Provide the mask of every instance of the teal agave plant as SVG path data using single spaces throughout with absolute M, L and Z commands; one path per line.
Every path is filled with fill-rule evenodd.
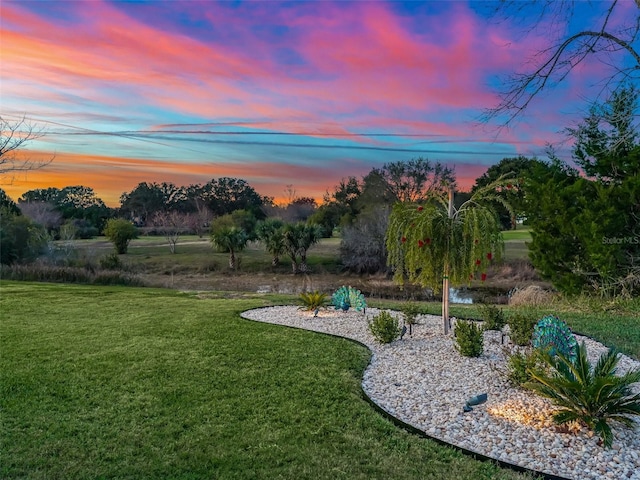
M 561 409 L 552 417 L 557 424 L 563 424 L 572 421 L 578 421 L 583 423 L 600 437 L 604 445 L 607 449 L 612 445 L 613 435 L 609 420 L 617 421 L 629 426 L 634 425 L 630 417 L 640 415 L 640 393 L 632 394 L 631 385 L 640 381 L 640 370 L 631 371 L 621 376 L 616 376 L 616 370 L 619 360 L 619 353 L 612 349 L 602 355 L 593 368 L 588 359 L 585 343 L 577 346 L 575 361 L 559 351 L 554 356 L 548 351 L 543 351 L 540 356 L 544 363 L 551 367 L 548 371 L 530 370 L 533 381 L 524 385 L 550 400 Z

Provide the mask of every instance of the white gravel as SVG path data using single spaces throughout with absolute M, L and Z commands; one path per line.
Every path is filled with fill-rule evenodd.
M 453 338 L 442 334 L 442 318 L 428 315 L 418 316 L 419 324 L 413 326 L 413 335 L 386 345 L 377 345 L 367 327 L 368 321 L 380 311 L 368 308 L 366 313 L 349 311 L 321 310 L 317 318 L 293 305 L 256 309 L 242 313 L 243 318 L 312 330 L 354 339 L 368 346 L 372 352 L 372 361 L 364 373 L 362 386 L 367 395 L 385 411 L 431 436 L 486 456 L 541 472 L 578 480 L 589 479 L 640 479 L 640 421 L 636 421 L 633 429 L 615 423 L 612 449 L 605 449 L 598 444 L 598 437 L 576 424 L 562 431 L 551 420 L 553 408 L 549 402 L 530 393 L 511 387 L 505 378 L 505 352 L 499 332 L 485 332 L 484 354 L 478 358 L 464 358 L 455 350 Z M 481 393 L 488 393 L 488 401 L 467 414 L 461 411 L 468 397 Z M 591 358 L 595 359 L 607 349 L 601 344 L 585 337 L 577 337 L 579 342 L 585 341 Z M 640 363 L 623 355 L 619 365 L 621 371 L 640 368 Z

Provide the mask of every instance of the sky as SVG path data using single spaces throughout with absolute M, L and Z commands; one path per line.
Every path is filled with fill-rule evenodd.
M 478 121 L 483 111 L 496 105 L 504 76 L 522 71 L 530 64 L 533 54 L 564 34 L 599 17 L 606 2 L 580 3 L 576 23 L 565 30 L 544 21 L 535 30 L 528 30 L 528 14 L 502 21 L 490 15 L 491 4 L 475 1 L 386 2 L 382 1 L 135 1 L 1 1 L 0 6 L 0 116 L 12 123 L 24 117 L 47 134 L 29 143 L 23 153 L 33 159 L 54 159 L 43 169 L 0 178 L 0 185 L 15 201 L 28 189 L 81 185 L 91 187 L 109 206 L 118 207 L 121 193 L 132 191 L 139 182 L 170 182 L 176 185 L 203 184 L 217 177 L 244 178 L 259 194 L 281 199 L 292 189 L 299 195 L 320 199 L 346 176 L 361 177 L 384 164 L 421 157 L 455 167 L 459 187 L 466 190 L 490 166 L 507 157 L 520 155 L 545 157 L 545 144 L 561 142 L 564 128 L 575 124 L 586 112 L 585 99 L 594 98 L 603 87 L 598 82 L 607 66 L 596 62 L 583 63 L 557 87 L 538 98 L 518 121 L 506 128 Z M 622 22 L 636 5 L 623 1 L 612 22 Z M 558 150 L 567 155 L 566 141 Z

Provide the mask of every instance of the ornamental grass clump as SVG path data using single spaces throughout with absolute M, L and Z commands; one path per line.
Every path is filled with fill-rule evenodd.
M 456 348 L 460 353 L 462 355 L 468 357 L 479 357 L 483 352 L 483 328 L 474 322 L 460 320 L 456 322 L 454 333 L 456 342 Z
M 584 342 L 576 348 L 576 359 L 572 362 L 569 357 L 559 352 L 553 356 L 548 350 L 540 352 L 540 358 L 549 367 L 549 371 L 539 370 L 529 370 L 534 381 L 526 383 L 526 387 L 549 399 L 561 409 L 553 415 L 553 420 L 558 424 L 576 421 L 584 424 L 599 436 L 605 448 L 611 447 L 613 439 L 612 429 L 608 422 L 612 420 L 628 426 L 633 426 L 632 416 L 640 416 L 640 393 L 634 394 L 631 388 L 632 384 L 640 382 L 640 370 L 630 371 L 620 376 L 615 375 L 620 356 L 618 352 L 612 349 L 601 355 L 596 365 L 592 366 L 588 359 L 586 346 Z
M 386 311 L 382 311 L 369 322 L 369 329 L 376 341 L 382 344 L 387 344 L 392 342 L 400 336 L 401 332 L 398 319 Z

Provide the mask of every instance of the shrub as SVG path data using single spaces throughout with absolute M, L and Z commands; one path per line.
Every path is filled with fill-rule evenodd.
M 0 209 L 0 263 L 5 264 L 10 264 L 34 260 L 38 255 L 44 251 L 47 243 L 47 236 L 45 230 L 40 226 L 36 224 L 26 216 L 13 214 L 5 209 Z
M 322 292 L 315 291 L 313 292 L 304 292 L 300 294 L 299 298 L 302 303 L 302 308 L 308 311 L 315 310 L 319 308 L 325 307 L 327 302 L 327 294 Z
M 345 268 L 350 271 L 358 274 L 384 272 L 388 271 L 387 262 L 387 252 L 385 244 L 385 234 L 388 226 L 389 206 L 381 205 L 360 213 L 352 224 L 343 226 L 341 234 L 340 251 L 340 259 Z
M 401 332 L 398 319 L 393 316 L 387 311 L 381 311 L 378 315 L 374 316 L 372 320 L 369 324 L 369 329 L 376 341 L 382 344 L 387 344 L 392 342 L 398 338 Z
M 126 254 L 130 240 L 134 239 L 138 236 L 136 227 L 129 221 L 122 219 L 109 219 L 104 230 L 104 235 L 113 243 L 117 253 L 120 254 Z
M 496 330 L 501 331 L 504 326 L 506 325 L 506 321 L 503 310 L 494 305 L 486 304 L 485 305 L 481 305 L 480 310 L 482 319 L 484 322 L 484 326 L 483 324 L 485 330 Z
M 640 381 L 640 370 L 630 371 L 621 376 L 615 376 L 616 368 L 619 361 L 619 353 L 612 349 L 602 355 L 594 367 L 589 362 L 584 341 L 577 349 L 575 363 L 560 352 L 553 357 L 548 351 L 540 352 L 540 357 L 550 368 L 550 372 L 538 371 L 531 371 L 535 382 L 531 382 L 526 385 L 561 408 L 552 418 L 558 424 L 576 421 L 584 423 L 600 437 L 605 447 L 610 447 L 614 438 L 608 420 L 614 420 L 633 427 L 631 416 L 640 416 L 640 393 L 633 394 L 631 385 Z
M 412 335 L 412 326 L 417 323 L 417 317 L 420 313 L 419 307 L 414 303 L 407 302 L 402 305 L 400 309 L 403 315 L 404 324 L 409 325 L 409 334 Z
M 462 355 L 468 357 L 479 357 L 483 352 L 483 328 L 474 322 L 460 320 L 455 323 L 454 335 L 456 340 L 456 348 L 460 353 Z
M 517 312 L 510 315 L 507 321 L 510 331 L 509 335 L 511 342 L 517 345 L 522 346 L 530 345 L 536 321 L 535 316 L 526 312 Z
M 510 382 L 516 386 L 527 388 L 526 383 L 534 381 L 532 371 L 538 370 L 542 368 L 542 362 L 539 354 L 539 350 L 533 349 L 524 352 L 517 352 L 508 356 L 507 365 L 507 377 Z
M 117 253 L 114 252 L 99 259 L 99 264 L 102 269 L 111 270 L 118 270 L 122 269 L 122 263 Z

